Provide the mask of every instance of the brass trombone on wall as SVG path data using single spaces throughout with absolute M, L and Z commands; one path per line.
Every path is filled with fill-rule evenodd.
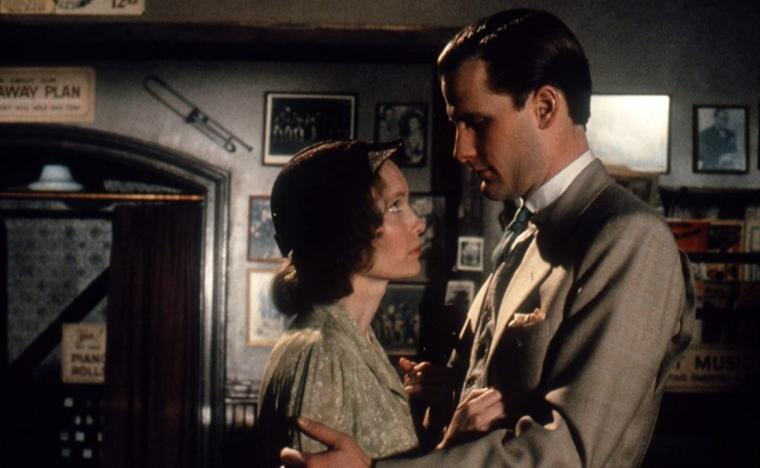
M 155 75 L 149 75 L 144 78 L 143 85 L 147 92 L 184 120 L 230 153 L 234 153 L 237 149 L 236 143 L 243 147 L 250 152 L 253 148 L 204 112 L 196 105 Z

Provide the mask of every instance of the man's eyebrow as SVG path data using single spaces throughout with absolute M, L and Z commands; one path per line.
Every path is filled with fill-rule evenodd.
M 387 198 L 394 198 L 398 197 L 403 196 L 407 193 L 407 190 L 401 189 L 399 189 L 388 195 Z
M 448 115 L 448 120 L 453 123 L 458 122 L 470 122 L 478 120 L 484 117 L 482 114 L 471 112 L 454 112 Z

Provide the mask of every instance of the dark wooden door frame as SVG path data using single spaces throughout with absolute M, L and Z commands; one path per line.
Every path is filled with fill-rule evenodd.
M 218 466 L 218 449 L 223 434 L 224 412 L 226 292 L 227 246 L 229 223 L 229 197 L 230 177 L 229 173 L 190 156 L 131 138 L 101 131 L 56 125 L 30 124 L 0 124 L 0 165 L 13 164 L 14 158 L 20 160 L 30 153 L 63 154 L 80 162 L 84 160 L 112 161 L 130 165 L 157 174 L 161 174 L 184 185 L 195 187 L 204 192 L 201 273 L 199 374 L 198 391 L 197 458 L 199 467 Z

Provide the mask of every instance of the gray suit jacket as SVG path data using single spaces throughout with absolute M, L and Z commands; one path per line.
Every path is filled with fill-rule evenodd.
M 678 250 L 668 226 L 660 216 L 612 180 L 598 160 L 586 167 L 560 198 L 534 216 L 536 234 L 528 238 L 525 256 L 507 285 L 499 309 L 496 330 L 486 367 L 488 385 L 502 391 L 508 418 L 508 424 L 476 440 L 419 457 L 378 461 L 377 467 L 439 466 L 496 467 L 637 467 L 646 452 L 657 415 L 667 372 L 689 342 L 694 319 L 692 280 L 686 257 Z M 459 358 L 454 368 L 467 365 L 472 338 L 485 291 L 482 287 L 473 303 L 460 337 Z M 520 320 L 508 321 L 515 314 Z

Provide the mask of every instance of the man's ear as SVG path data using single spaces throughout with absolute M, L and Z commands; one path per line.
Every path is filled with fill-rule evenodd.
M 548 85 L 543 85 L 534 92 L 531 97 L 533 101 L 535 115 L 540 129 L 546 129 L 550 127 L 557 118 L 563 105 L 562 94 L 558 88 Z

